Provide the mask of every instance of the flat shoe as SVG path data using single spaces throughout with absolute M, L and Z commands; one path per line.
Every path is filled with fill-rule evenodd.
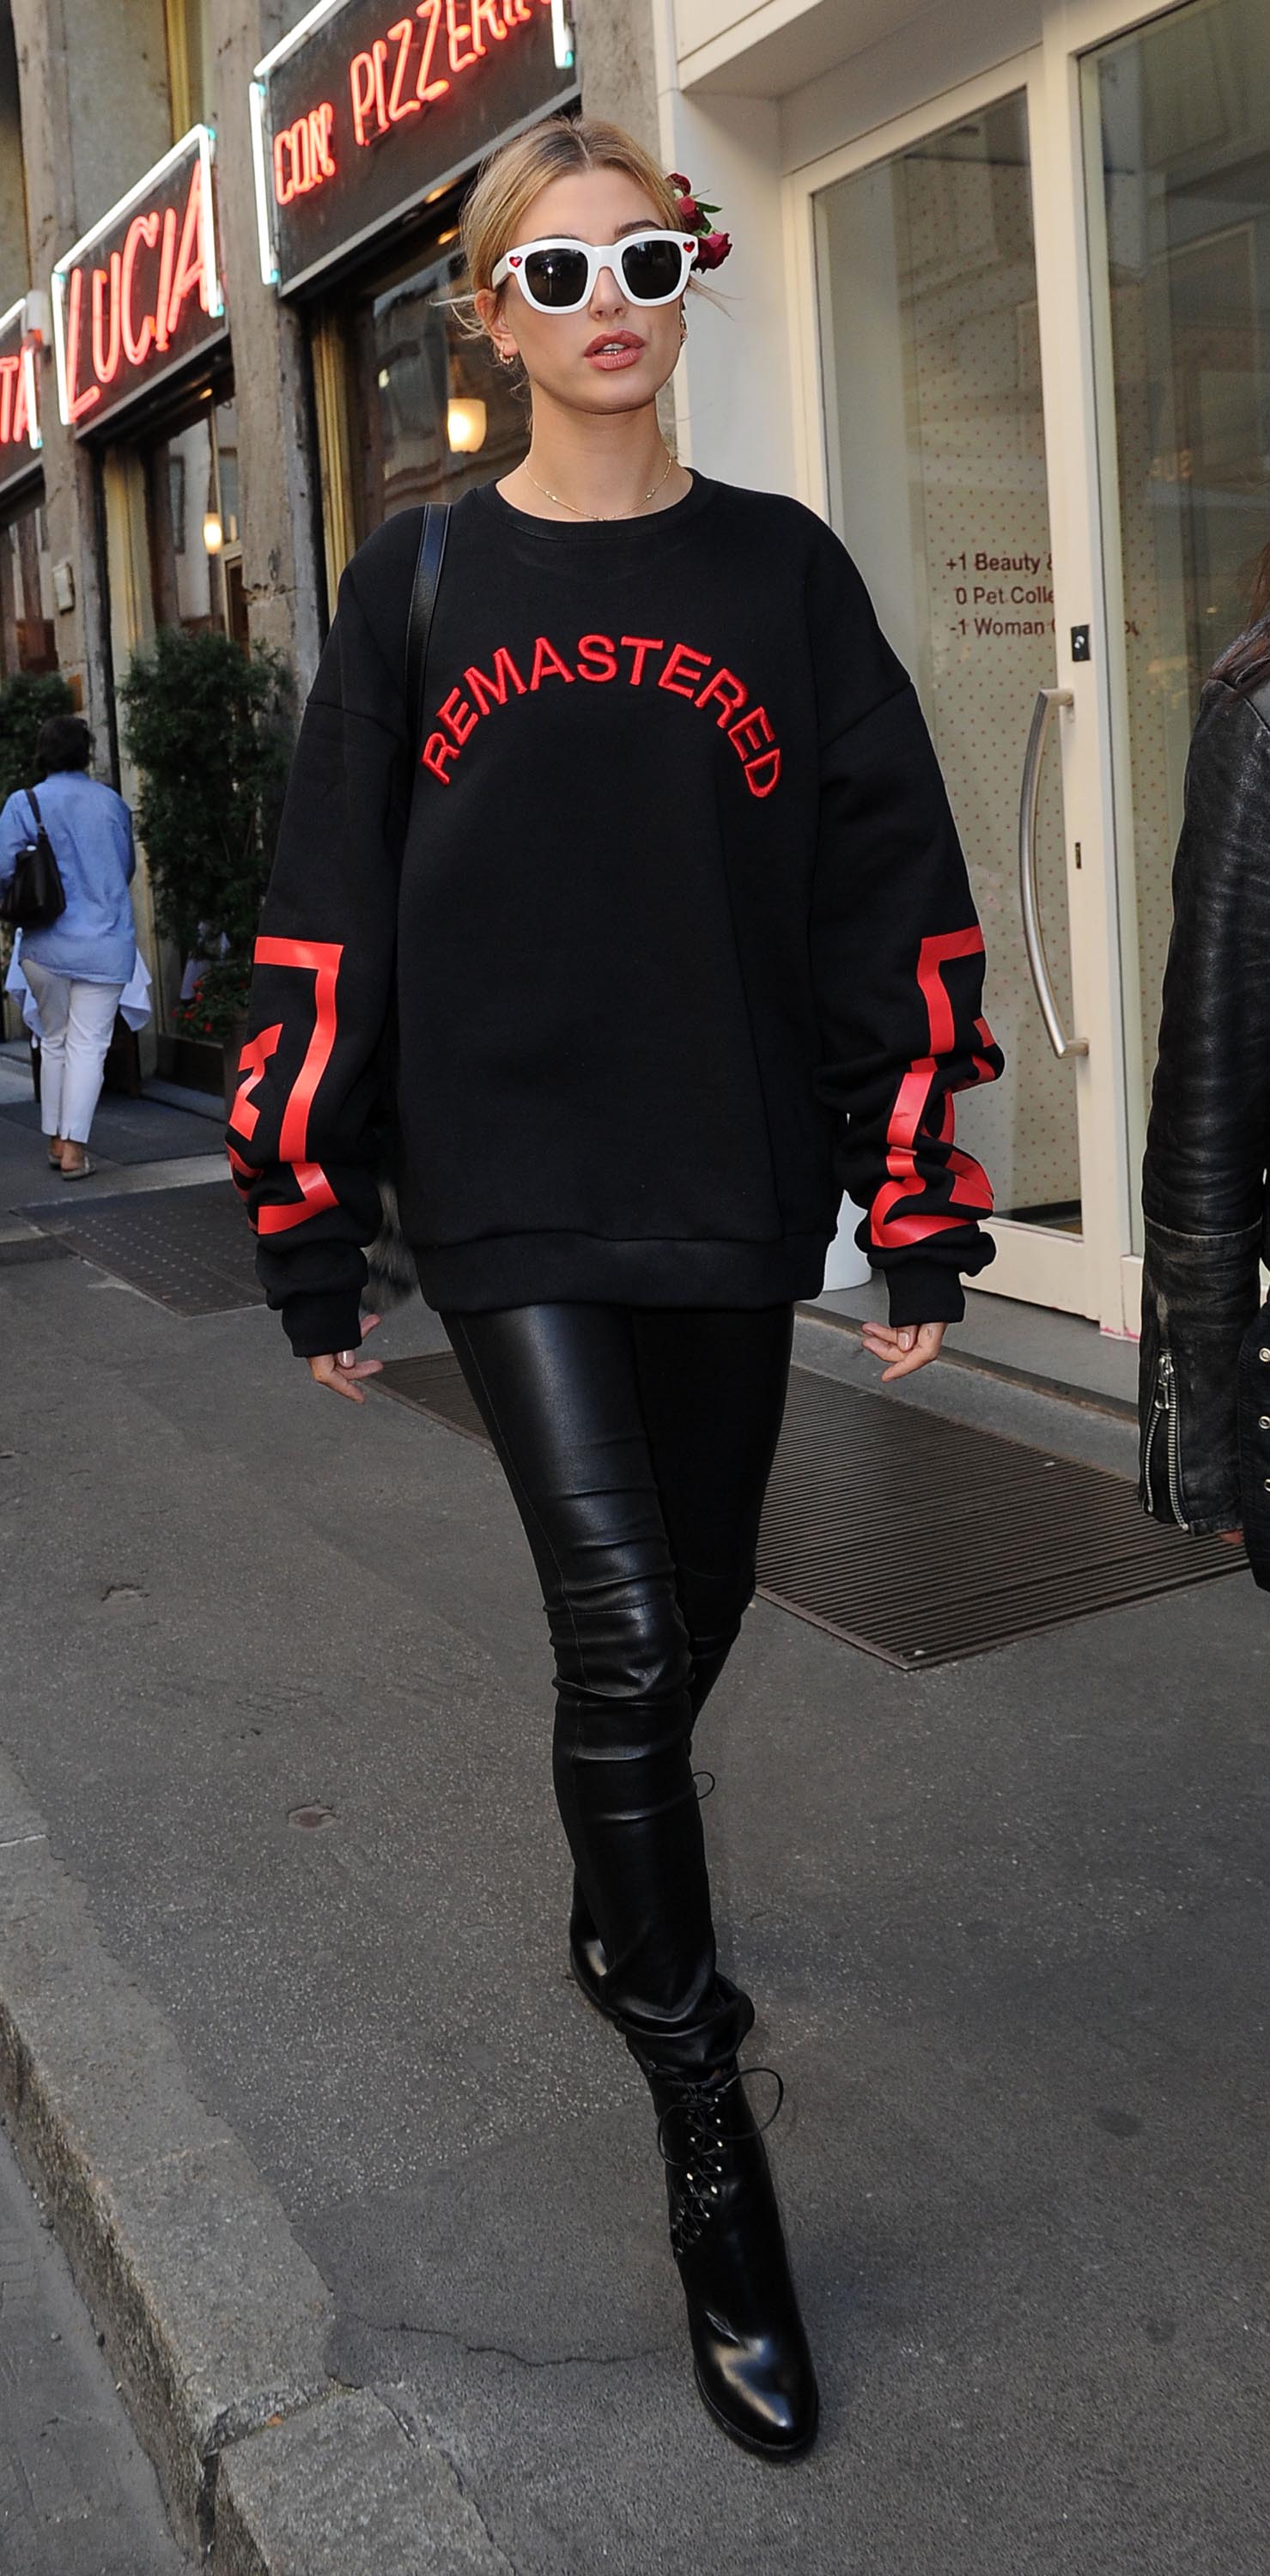
M 69 1168 L 62 1163 L 57 1166 L 63 1178 L 70 1180 L 89 1176 L 94 1170 L 94 1164 L 86 1157 L 83 1163 Z
M 49 1153 L 47 1159 L 50 1168 L 59 1171 L 62 1169 L 61 1157 L 60 1156 Z

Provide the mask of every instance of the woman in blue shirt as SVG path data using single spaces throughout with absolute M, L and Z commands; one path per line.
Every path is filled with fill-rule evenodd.
M 51 926 L 22 934 L 21 967 L 40 1016 L 41 1124 L 49 1142 L 49 1161 L 69 1179 L 90 1171 L 86 1149 L 120 997 L 133 975 L 136 953 L 129 885 L 136 867 L 130 810 L 112 788 L 87 776 L 93 741 L 86 723 L 75 715 L 48 718 L 37 735 L 40 814 L 55 853 L 66 897 L 66 909 Z M 17 790 L 0 811 L 0 885 L 12 876 L 18 849 L 33 837 L 36 819 L 26 790 Z

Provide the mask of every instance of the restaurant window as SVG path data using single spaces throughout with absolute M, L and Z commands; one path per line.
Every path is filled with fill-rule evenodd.
M 144 455 L 146 510 L 155 625 L 195 633 L 219 630 L 247 643 L 246 603 L 242 576 L 236 407 L 232 394 L 205 395 L 195 413 L 149 444 Z
M 524 457 L 530 436 L 527 402 L 510 373 L 495 362 L 488 342 L 465 331 L 457 302 L 467 290 L 467 273 L 457 242 L 457 213 L 453 206 L 436 231 L 393 269 L 359 277 L 324 305 L 311 334 L 321 454 L 328 580 L 332 607 L 339 573 L 355 545 L 394 512 L 430 501 L 453 503 L 470 487 L 502 478 Z
M 467 290 L 467 273 L 460 255 L 443 253 L 395 280 L 363 305 L 360 317 L 362 344 L 361 383 L 375 392 L 362 408 L 365 527 L 424 500 L 454 501 L 470 486 L 503 476 L 524 456 L 528 443 L 527 413 L 512 376 L 493 359 L 489 343 L 465 332 L 453 300 Z
M 0 682 L 20 672 L 44 675 L 58 668 L 50 560 L 45 513 L 42 501 L 30 500 L 0 525 Z

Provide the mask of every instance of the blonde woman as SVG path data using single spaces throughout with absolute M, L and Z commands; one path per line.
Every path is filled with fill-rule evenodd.
M 814 2439 L 818 2399 L 759 2126 L 737 2059 L 754 2007 L 718 1966 L 690 1737 L 752 1597 L 759 1516 L 785 1399 L 794 1301 L 817 1293 L 844 1186 L 867 1209 L 868 1249 L 889 1280 L 892 1320 L 866 1336 L 893 1380 L 929 1362 L 963 1305 L 959 1276 L 989 1259 L 984 1175 L 953 1144 L 952 1093 L 1001 1065 L 980 1011 L 982 941 L 938 771 L 916 702 L 847 556 L 821 522 L 790 499 L 726 488 L 674 461 L 655 408 L 678 357 L 696 254 L 692 207 L 628 135 L 587 119 L 553 121 L 506 146 L 479 178 L 464 223 L 475 314 L 499 361 L 528 378 L 533 435 L 523 464 L 454 507 L 430 646 L 423 736 L 412 743 L 402 681 L 419 512 L 376 531 L 349 567 L 296 756 L 264 927 L 230 1150 L 259 1235 L 259 1270 L 294 1348 L 323 1387 L 359 1404 L 374 1361 L 358 1356 L 363 1250 L 379 1220 L 367 1132 L 385 1023 L 395 1015 L 404 1228 L 500 1458 L 538 1568 L 556 1663 L 555 1788 L 576 1871 L 570 1952 L 581 1987 L 623 2035 L 650 2085 L 700 2394 L 722 2429 L 766 2459 L 793 2458 Z

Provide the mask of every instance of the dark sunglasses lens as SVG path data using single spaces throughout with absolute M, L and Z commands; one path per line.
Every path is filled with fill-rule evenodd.
M 635 241 L 622 251 L 622 267 L 625 285 L 633 298 L 649 300 L 672 296 L 682 283 L 682 256 L 677 245 L 667 240 Z
M 562 309 L 578 306 L 584 299 L 587 275 L 587 261 L 584 253 L 576 248 L 560 245 L 532 251 L 525 262 L 525 281 L 532 297 L 541 305 Z

